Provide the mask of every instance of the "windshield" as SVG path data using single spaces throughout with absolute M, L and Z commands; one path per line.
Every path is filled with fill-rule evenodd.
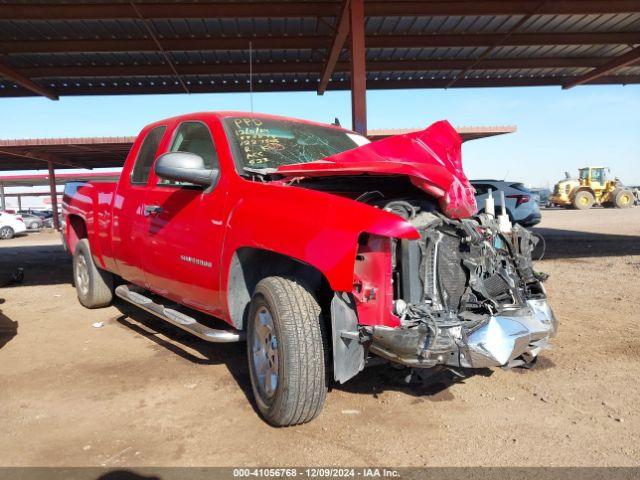
M 280 166 L 310 162 L 355 148 L 370 142 L 368 139 L 359 135 L 327 127 L 312 125 L 300 122 L 250 117 L 231 117 L 223 120 L 231 143 L 237 167 L 241 170 L 246 169 L 274 169 Z
M 579 171 L 580 175 L 580 179 L 586 180 L 589 179 L 589 169 L 580 169 Z

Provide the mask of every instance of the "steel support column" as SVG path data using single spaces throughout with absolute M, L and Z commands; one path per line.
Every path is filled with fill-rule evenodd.
M 60 227 L 58 213 L 57 190 L 56 185 L 55 172 L 53 162 L 49 161 L 48 163 L 49 181 L 50 193 L 51 201 L 53 216 L 53 225 L 56 230 L 60 230 Z
M 366 100 L 366 69 L 365 46 L 364 11 L 363 0 L 351 0 L 349 8 L 350 14 L 351 70 L 351 93 L 352 115 L 352 129 L 357 132 L 363 135 L 367 135 Z
M 18 209 L 18 211 L 21 211 L 22 209 L 22 197 L 21 195 L 17 195 Z
M 0 211 L 2 211 L 6 210 L 6 201 L 5 194 L 4 185 L 1 181 L 0 184 Z
M 317 91 L 318 95 L 323 95 L 336 68 L 339 58 L 350 32 L 350 0 L 343 0 L 340 17 L 337 21 L 336 29 L 334 35 L 333 42 L 329 51 L 324 65 L 322 71 Z

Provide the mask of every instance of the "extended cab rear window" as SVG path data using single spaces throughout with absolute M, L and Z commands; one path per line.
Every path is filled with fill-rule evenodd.
M 141 146 L 132 171 L 130 179 L 131 184 L 146 184 L 160 144 L 167 126 L 159 126 L 150 130 L 147 134 Z

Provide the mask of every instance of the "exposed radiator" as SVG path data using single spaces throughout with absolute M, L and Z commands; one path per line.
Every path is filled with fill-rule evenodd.
M 443 303 L 448 309 L 455 310 L 459 309 L 460 301 L 465 291 L 466 279 L 467 275 L 462 264 L 460 253 L 460 240 L 449 236 L 443 236 L 438 246 L 437 264 L 438 280 Z

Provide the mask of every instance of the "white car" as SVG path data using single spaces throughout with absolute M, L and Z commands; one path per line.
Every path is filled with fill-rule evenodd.
M 13 238 L 15 234 L 25 232 L 27 229 L 22 217 L 4 212 L 0 212 L 0 239 L 9 239 Z

